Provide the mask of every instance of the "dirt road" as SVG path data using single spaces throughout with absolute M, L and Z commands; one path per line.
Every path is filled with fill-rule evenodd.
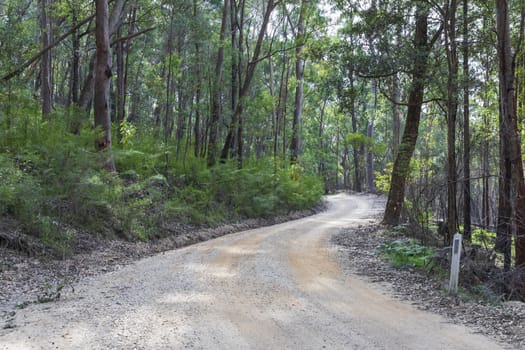
M 120 270 L 85 280 L 75 287 L 75 292 L 67 291 L 59 302 L 31 306 L 17 312 L 13 328 L 0 330 L 0 349 L 176 349 L 187 348 L 212 349 L 500 349 L 497 344 L 482 336 L 471 334 L 464 328 L 447 323 L 440 317 L 419 311 L 411 306 L 392 299 L 377 286 L 372 286 L 359 279 L 342 274 L 329 244 L 329 237 L 340 228 L 369 222 L 383 204 L 373 196 L 350 196 L 341 194 L 329 198 L 329 209 L 322 214 L 270 227 L 242 232 L 142 260 Z

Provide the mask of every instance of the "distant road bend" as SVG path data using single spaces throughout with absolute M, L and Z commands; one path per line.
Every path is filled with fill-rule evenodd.
M 233 234 L 142 260 L 116 271 L 84 280 L 77 285 L 74 293 L 67 291 L 57 303 L 33 305 L 17 312 L 14 329 L 0 329 L 0 349 L 183 349 L 414 349 L 501 349 L 498 344 L 481 335 L 472 334 L 465 328 L 449 324 L 441 317 L 420 311 L 405 303 L 392 299 L 381 287 L 342 273 L 330 243 L 330 236 L 341 228 L 369 222 L 383 206 L 376 196 L 339 194 L 328 198 L 329 210 L 318 215 L 273 226 Z

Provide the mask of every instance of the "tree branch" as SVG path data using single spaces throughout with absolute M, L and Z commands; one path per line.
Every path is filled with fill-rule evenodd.
M 77 24 L 77 25 L 73 27 L 67 32 L 60 37 L 48 46 L 44 48 L 39 52 L 14 70 L 0 78 L 1 81 L 8 81 L 14 77 L 20 74 L 28 67 L 36 61 L 43 55 L 53 48 L 59 44 L 66 38 L 75 32 L 79 28 L 93 19 L 95 15 L 91 15 Z
M 522 6 L 519 30 L 519 37 L 517 42 L 516 49 L 512 58 L 513 66 L 514 67 L 516 66 L 515 62 L 516 62 L 517 55 L 520 53 L 522 44 L 524 39 L 525 27 L 525 6 Z
M 357 77 L 367 79 L 373 79 L 386 78 L 391 77 L 403 71 L 396 71 L 384 73 L 372 74 L 364 74 L 357 71 L 356 72 Z
M 383 89 L 382 89 L 380 84 L 378 84 L 378 87 L 381 94 L 390 102 L 396 105 L 401 106 L 409 106 L 412 104 L 405 102 L 401 102 L 397 101 L 388 95 L 386 91 Z M 443 99 L 438 98 L 435 98 L 431 99 L 422 101 L 421 105 L 422 104 L 424 104 L 434 102 L 443 102 Z
M 263 56 L 256 60 L 250 61 L 250 64 L 255 64 L 260 62 L 268 58 L 273 56 L 278 53 L 286 52 L 297 49 L 296 48 L 295 44 L 294 46 L 286 48 L 278 49 L 274 51 L 269 52 Z
M 444 26 L 442 22 L 439 28 L 433 36 L 430 41 L 429 44 L 430 47 L 434 46 L 435 43 L 440 36 L 444 28 Z
M 112 46 L 122 41 L 127 41 L 125 40 L 131 39 L 144 34 L 153 30 L 157 28 L 156 27 L 152 27 L 147 29 L 122 37 L 121 37 L 115 40 L 111 43 L 111 47 Z

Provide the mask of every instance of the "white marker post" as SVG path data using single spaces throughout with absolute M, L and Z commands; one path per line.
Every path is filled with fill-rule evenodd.
M 455 234 L 453 240 L 452 252 L 451 267 L 449 287 L 449 293 L 454 295 L 457 293 L 459 273 L 460 262 L 460 258 L 462 245 L 462 234 Z

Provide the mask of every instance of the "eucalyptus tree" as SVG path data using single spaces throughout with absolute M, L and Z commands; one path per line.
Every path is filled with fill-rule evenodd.
M 226 160 L 229 156 L 229 152 L 234 144 L 235 132 L 237 135 L 237 153 L 236 155 L 239 168 L 242 168 L 243 160 L 243 129 L 242 122 L 245 100 L 248 96 L 254 75 L 259 62 L 262 51 L 264 38 L 269 24 L 271 15 L 275 8 L 279 5 L 280 1 L 268 0 L 264 7 L 262 22 L 256 33 L 256 40 L 255 45 L 243 70 L 243 75 L 240 84 L 240 88 L 238 96 L 239 100 L 233 111 L 225 142 L 221 152 L 221 159 Z
M 200 157 L 203 155 L 202 148 L 204 143 L 202 139 L 206 135 L 202 131 L 202 122 L 201 117 L 203 110 L 203 69 L 205 66 L 201 56 L 202 46 L 203 48 L 201 35 L 204 31 L 203 29 L 194 31 L 198 33 L 193 39 L 195 50 L 195 55 L 196 61 L 194 70 L 195 80 L 194 99 L 195 97 L 195 118 L 193 130 L 194 144 L 194 157 Z M 202 28 L 203 26 L 202 20 L 203 14 L 198 0 L 193 0 L 193 18 L 196 28 Z
M 375 182 L 375 145 L 382 135 L 375 135 L 376 123 L 383 124 L 382 120 L 389 114 L 392 126 L 385 129 L 391 136 L 387 142 L 391 144 L 389 157 L 393 158 L 397 152 L 402 124 L 401 117 L 405 103 L 401 101 L 406 90 L 405 76 L 411 69 L 407 62 L 411 48 L 406 33 L 412 30 L 413 22 L 405 21 L 412 6 L 411 2 L 374 1 L 367 3 L 360 3 L 342 0 L 337 2 L 345 20 L 344 36 L 347 53 L 345 66 L 350 69 L 346 75 L 347 83 L 355 92 L 347 97 L 354 96 L 354 103 L 359 99 L 364 100 L 363 111 L 355 110 L 351 103 L 345 103 L 349 108 L 349 116 L 352 120 L 352 138 L 354 182 L 354 189 L 359 191 L 363 189 L 362 183 L 366 179 L 366 189 L 374 192 Z M 392 111 L 378 111 L 379 100 L 384 98 L 392 102 Z M 357 144 L 355 136 L 364 141 Z M 357 115 L 363 120 L 358 121 Z M 346 102 L 352 102 L 349 97 Z
M 462 46 L 462 52 L 463 60 L 462 64 L 463 70 L 463 153 L 463 222 L 465 238 L 469 241 L 471 240 L 471 183 L 470 176 L 471 178 L 470 164 L 471 160 L 470 145 L 471 140 L 470 135 L 470 75 L 469 52 L 469 19 L 469 4 L 468 0 L 463 0 L 462 7 L 463 16 L 462 33 L 463 37 Z
M 294 112 L 291 143 L 290 142 L 291 160 L 292 163 L 296 163 L 301 152 L 301 137 L 303 105 L 304 75 L 305 61 L 304 52 L 303 54 L 306 38 L 305 25 L 306 17 L 308 16 L 310 0 L 301 0 L 299 15 L 297 26 L 294 31 L 295 33 L 296 56 L 295 71 L 295 76 L 297 83 L 295 94 L 294 107 Z
M 52 53 L 50 49 L 43 53 L 40 62 L 40 83 L 41 89 L 42 111 L 42 116 L 47 116 L 51 113 L 52 107 Z M 52 27 L 49 13 L 50 9 L 50 4 L 49 0 L 40 0 L 41 9 L 40 12 L 40 23 L 42 42 L 42 49 L 45 49 L 51 45 L 52 39 Z
M 523 169 L 521 147 L 521 139 L 518 124 L 517 105 L 515 83 L 515 53 L 512 48 L 510 29 L 509 2 L 505 0 L 495 0 L 497 43 L 497 50 L 499 66 L 500 114 L 500 195 L 497 231 L 498 236 L 497 246 L 505 255 L 505 268 L 510 270 L 511 262 L 511 239 L 514 227 L 516 237 L 516 266 L 525 265 L 525 184 L 523 176 Z M 519 40 L 523 41 L 525 11 L 522 10 L 522 15 Z M 522 293 L 525 295 L 525 288 Z
M 447 217 L 448 229 L 445 238 L 445 244 L 450 245 L 452 241 L 452 237 L 455 233 L 457 229 L 456 216 L 457 218 L 457 182 L 456 151 L 456 129 L 458 106 L 459 78 L 459 66 L 457 42 L 457 14 L 458 4 L 456 0 L 446 0 L 442 10 L 444 27 L 445 47 L 448 71 L 447 80 L 447 105 L 446 109 L 447 131 L 447 146 L 448 151 L 447 164 L 447 173 L 448 213 Z
M 112 76 L 112 66 L 110 46 L 110 39 L 109 12 L 107 0 L 97 0 L 95 3 L 96 17 L 96 63 L 94 83 L 94 125 L 101 128 L 102 133 L 95 143 L 96 149 L 100 151 L 105 150 L 109 154 L 104 167 L 109 171 L 116 171 L 115 165 L 111 153 L 111 126 L 109 94 L 110 86 L 110 80 Z
M 229 0 L 224 0 L 222 13 L 222 17 L 219 38 L 219 46 L 217 50 L 217 57 L 215 67 L 215 72 L 212 89 L 212 105 L 210 121 L 210 126 L 207 159 L 207 163 L 210 167 L 215 165 L 216 161 L 218 146 L 219 126 L 221 111 L 221 99 L 222 93 L 221 89 L 223 72 L 224 56 L 224 43 L 226 36 L 227 25 L 230 8 Z
M 414 51 L 413 59 L 412 80 L 409 94 L 406 124 L 397 155 L 394 162 L 390 184 L 388 199 L 383 219 L 383 223 L 389 225 L 396 225 L 400 223 L 401 213 L 403 206 L 405 192 L 406 180 L 410 170 L 410 161 L 414 152 L 419 132 L 419 126 L 423 102 L 426 81 L 428 69 L 428 59 L 433 46 L 441 33 L 442 29 L 441 26 L 429 39 L 429 32 L 428 19 L 430 10 L 426 4 L 419 3 L 416 5 L 415 16 Z
M 341 131 L 338 126 L 338 132 L 344 132 L 343 141 L 344 152 L 341 163 L 343 170 L 345 186 L 347 184 L 347 175 L 350 169 L 349 159 L 350 147 L 352 147 L 353 173 L 353 190 L 357 192 L 362 192 L 362 173 L 361 169 L 362 157 L 361 146 L 357 143 L 350 141 L 348 135 L 353 139 L 359 139 L 358 113 L 357 106 L 360 93 L 357 68 L 358 62 L 358 57 L 364 56 L 356 32 L 355 24 L 357 12 L 355 8 L 348 6 L 346 2 L 338 4 L 342 10 L 345 21 L 345 25 L 339 32 L 340 40 L 333 43 L 332 56 L 332 60 L 338 62 L 339 72 L 339 78 L 336 83 L 337 89 L 337 96 L 341 110 L 348 113 L 351 127 L 347 129 L 343 123 Z

